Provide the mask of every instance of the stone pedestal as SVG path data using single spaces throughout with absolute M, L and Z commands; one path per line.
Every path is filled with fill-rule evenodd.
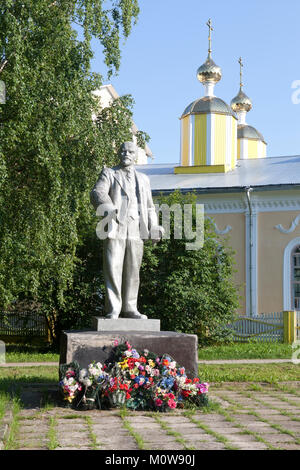
M 96 331 L 124 331 L 128 332 L 139 331 L 151 332 L 152 331 L 160 331 L 160 320 L 152 319 L 131 319 L 127 318 L 109 319 L 102 317 L 93 317 L 92 322 L 92 328 Z
M 88 364 L 94 361 L 103 363 L 107 359 L 112 348 L 114 340 L 118 339 L 119 343 L 127 341 L 138 350 L 146 349 L 159 355 L 168 354 L 180 365 L 185 367 L 187 374 L 192 377 L 198 375 L 198 367 L 197 363 L 198 345 L 197 336 L 173 332 L 143 331 L 138 332 L 124 331 L 64 331 L 61 336 L 60 363 L 69 363 L 76 360 L 82 367 L 87 367 Z

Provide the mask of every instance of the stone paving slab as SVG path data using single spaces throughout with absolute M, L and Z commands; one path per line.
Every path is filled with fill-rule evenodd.
M 14 449 L 30 450 L 45 450 L 51 448 L 59 450 L 130 450 L 134 451 L 139 449 L 180 451 L 185 449 L 212 450 L 238 449 L 243 450 L 263 450 L 275 448 L 291 450 L 300 450 L 300 398 L 290 392 L 282 392 L 267 384 L 260 384 L 265 388 L 263 392 L 251 390 L 248 384 L 235 384 L 234 392 L 231 384 L 216 388 L 210 387 L 210 399 L 220 405 L 219 409 L 214 408 L 212 413 L 204 413 L 200 410 L 187 417 L 180 409 L 168 414 L 162 413 L 155 415 L 142 412 L 128 412 L 123 419 L 118 410 L 91 410 L 86 412 L 56 406 L 40 409 L 41 397 L 46 384 L 35 384 L 32 394 L 30 394 L 30 387 L 27 383 L 22 397 L 25 403 L 19 414 L 18 431 L 14 439 Z M 0 425 L 0 449 L 6 448 L 13 415 L 9 409 Z M 299 403 L 299 407 L 295 404 L 286 403 L 285 399 Z M 297 391 L 299 384 L 288 384 Z M 246 390 L 250 397 L 244 395 Z M 263 401 L 258 402 L 255 398 Z M 130 429 L 126 428 L 129 423 Z

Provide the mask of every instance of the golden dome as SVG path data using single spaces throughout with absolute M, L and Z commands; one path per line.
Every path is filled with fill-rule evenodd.
M 222 72 L 220 67 L 216 65 L 214 61 L 211 58 L 210 54 L 209 54 L 205 63 L 198 68 L 197 73 L 197 78 L 201 83 L 210 82 L 216 83 L 220 81 L 222 77 Z
M 252 102 L 250 98 L 243 92 L 241 86 L 238 95 L 232 99 L 231 103 L 231 107 L 234 112 L 243 111 L 249 112 L 252 108 Z

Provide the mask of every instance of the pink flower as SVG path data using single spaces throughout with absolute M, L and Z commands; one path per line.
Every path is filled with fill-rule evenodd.
M 198 391 L 198 395 L 199 394 L 207 393 L 208 391 L 209 384 L 205 383 L 201 384 L 197 384 Z
M 118 346 L 119 342 L 118 339 L 116 339 L 113 341 L 113 345 L 114 347 Z
M 173 409 L 174 407 L 175 409 L 177 405 L 176 403 L 173 399 L 169 399 L 171 400 L 168 400 L 168 406 Z
M 160 407 L 163 403 L 163 401 L 162 400 L 158 398 L 158 399 L 155 400 L 155 402 L 156 406 Z

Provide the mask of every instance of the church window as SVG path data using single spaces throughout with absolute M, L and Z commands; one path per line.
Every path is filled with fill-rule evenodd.
M 297 246 L 293 251 L 292 253 L 291 274 L 292 306 L 295 310 L 300 310 L 300 246 Z

